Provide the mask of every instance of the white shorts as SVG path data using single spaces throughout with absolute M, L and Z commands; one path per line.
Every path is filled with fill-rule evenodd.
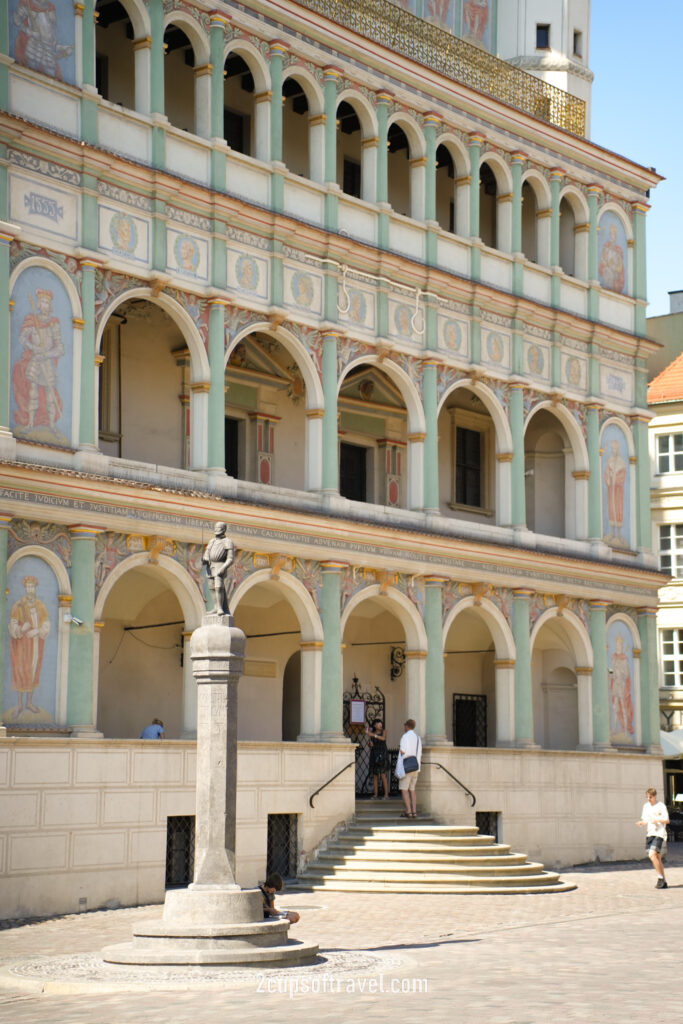
M 405 775 L 403 778 L 399 779 L 398 785 L 400 791 L 411 791 L 416 789 L 417 780 L 419 772 L 412 772 Z

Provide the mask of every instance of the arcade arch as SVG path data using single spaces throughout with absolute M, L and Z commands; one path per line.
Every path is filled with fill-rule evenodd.
M 592 673 L 593 659 L 591 642 L 585 626 L 575 614 L 565 609 L 560 613 L 557 608 L 551 608 L 541 615 L 535 624 L 530 637 L 534 741 L 544 749 L 567 750 L 590 748 L 592 744 Z
M 587 530 L 587 486 L 588 460 L 584 441 L 574 417 L 560 406 L 543 402 L 533 410 L 526 424 L 524 439 L 525 461 L 526 516 L 528 528 L 538 534 L 575 539 L 585 539 Z

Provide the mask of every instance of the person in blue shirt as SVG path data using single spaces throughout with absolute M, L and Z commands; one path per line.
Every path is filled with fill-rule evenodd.
M 157 718 L 154 718 L 151 724 L 144 727 L 140 735 L 140 739 L 164 739 L 164 729 L 163 722 Z

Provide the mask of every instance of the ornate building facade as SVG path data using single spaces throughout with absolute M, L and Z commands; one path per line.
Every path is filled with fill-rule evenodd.
M 353 772 L 328 787 L 313 810 L 307 798 L 348 761 L 355 733 L 343 714 L 354 690 L 380 698 L 390 737 L 414 716 L 432 759 L 452 768 L 500 820 L 501 835 L 556 865 L 633 853 L 632 801 L 661 776 L 655 614 L 659 575 L 652 552 L 649 494 L 645 269 L 645 217 L 657 174 L 588 141 L 588 3 L 561 4 L 543 25 L 490 0 L 349 5 L 317 0 L 205 4 L 198 0 L 9 0 L 0 29 L 0 304 L 6 319 L 0 338 L 0 659 L 3 672 L 2 798 L 10 811 L 0 853 L 8 913 L 157 897 L 162 889 L 167 818 L 192 814 L 195 694 L 185 642 L 203 614 L 201 551 L 216 520 L 225 520 L 237 547 L 230 604 L 249 641 L 240 698 L 240 881 L 251 883 L 265 871 L 268 814 L 297 815 L 300 858 L 354 810 Z M 466 812 L 441 775 L 422 772 L 423 805 L 444 818 Z M 169 741 L 157 746 L 134 739 L 153 714 L 164 720 Z

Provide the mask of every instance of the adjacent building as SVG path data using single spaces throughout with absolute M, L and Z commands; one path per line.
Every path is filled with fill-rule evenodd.
M 0 904 L 7 915 L 159 898 L 186 851 L 193 807 L 195 692 L 186 644 L 204 609 L 201 554 L 216 521 L 225 521 L 236 546 L 230 607 L 249 640 L 239 708 L 238 881 L 253 884 L 285 843 L 292 871 L 346 817 L 366 787 L 361 720 L 382 716 L 396 742 L 406 716 L 416 718 L 428 759 L 463 779 L 504 841 L 555 865 L 635 855 L 642 837 L 631 826 L 645 786 L 661 783 L 655 610 L 661 578 L 652 549 L 646 358 L 657 347 L 645 337 L 645 220 L 657 173 L 589 141 L 588 0 L 546 3 L 541 22 L 529 5 L 492 0 L 204 3 L 199 0 L 9 0 L 0 29 L 0 309 L 0 658 L 5 738 L 0 739 Z M 448 775 L 431 764 L 421 772 L 421 806 L 450 821 L 475 814 Z M 164 721 L 165 741 L 136 739 L 154 716 Z

